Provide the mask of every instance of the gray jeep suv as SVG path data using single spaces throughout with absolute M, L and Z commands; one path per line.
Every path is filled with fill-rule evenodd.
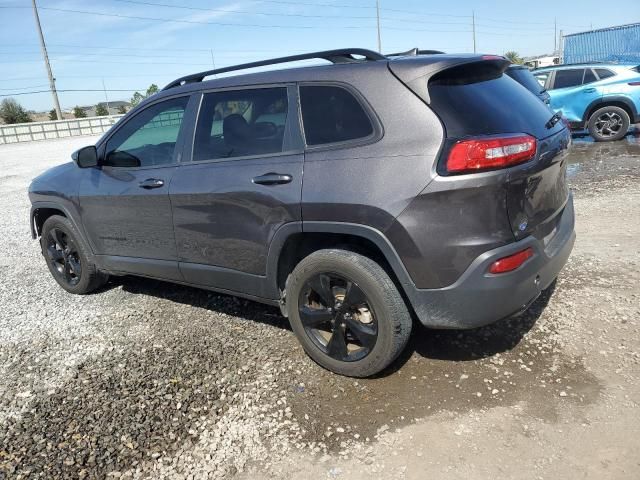
M 280 306 L 306 352 L 320 365 L 341 374 L 358 377 L 373 375 L 388 366 L 405 347 L 415 318 L 430 328 L 471 329 L 523 311 L 555 280 L 570 254 L 575 236 L 572 198 L 566 183 L 566 150 L 570 142 L 569 132 L 548 107 L 504 73 L 510 62 L 499 56 L 411 54 L 387 57 L 368 50 L 345 49 L 281 58 L 199 73 L 178 79 L 131 111 L 96 143 L 73 153 L 74 162 L 55 167 L 35 179 L 30 187 L 32 237 L 38 238 L 51 275 L 67 292 L 83 294 L 102 286 L 110 275 L 130 274 L 200 287 Z M 311 58 L 327 59 L 331 64 L 221 77 L 205 81 L 205 76 Z

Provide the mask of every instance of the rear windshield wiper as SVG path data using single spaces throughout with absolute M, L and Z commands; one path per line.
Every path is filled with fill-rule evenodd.
M 546 122 L 545 126 L 548 130 L 552 128 L 561 120 L 562 116 L 562 112 L 557 112 Z

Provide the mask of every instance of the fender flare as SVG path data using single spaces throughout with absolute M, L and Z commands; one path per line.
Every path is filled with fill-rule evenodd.
M 77 231 L 82 235 L 83 233 L 74 217 L 67 208 L 56 202 L 42 201 L 37 201 L 32 204 L 30 212 L 30 222 L 32 238 L 35 239 L 38 237 L 38 232 L 37 232 L 34 220 L 35 220 L 35 214 L 38 209 L 53 209 L 61 211 L 74 225 Z M 86 238 L 81 239 L 86 241 Z
M 611 96 L 602 97 L 591 102 L 587 107 L 583 116 L 583 122 L 586 127 L 589 120 L 591 110 L 595 111 L 599 105 L 605 106 L 611 103 L 616 102 L 625 104 L 631 112 L 631 116 L 630 120 L 632 124 L 635 123 L 635 119 L 638 118 L 638 112 L 636 107 L 633 101 L 629 98 L 621 95 Z
M 320 221 L 289 222 L 279 228 L 274 237 L 269 248 L 267 263 L 267 288 L 272 291 L 268 293 L 279 295 L 277 283 L 278 265 L 279 258 L 286 241 L 291 236 L 298 233 L 315 233 L 342 234 L 360 237 L 370 241 L 381 251 L 403 288 L 405 292 L 416 288 L 411 278 L 394 247 L 382 232 L 372 227 L 360 224 L 342 222 Z

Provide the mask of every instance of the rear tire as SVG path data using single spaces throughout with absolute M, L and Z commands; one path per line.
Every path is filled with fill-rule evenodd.
M 378 373 L 391 364 L 405 348 L 411 332 L 412 320 L 404 300 L 392 280 L 381 266 L 369 258 L 347 250 L 329 249 L 315 252 L 303 259 L 295 268 L 286 281 L 286 307 L 291 326 L 306 353 L 318 364 L 333 372 L 350 377 L 367 377 Z
M 588 123 L 588 128 L 589 132 L 596 142 L 615 141 L 622 139 L 627 134 L 630 124 L 630 119 L 628 113 L 622 108 L 614 106 L 606 106 L 595 111 L 590 117 Z
M 86 294 L 105 284 L 108 280 L 108 275 L 99 271 L 94 263 L 90 262 L 87 247 L 71 221 L 62 216 L 55 215 L 48 218 L 45 222 L 42 229 L 41 244 L 42 252 L 51 273 L 58 284 L 69 293 L 78 294 Z

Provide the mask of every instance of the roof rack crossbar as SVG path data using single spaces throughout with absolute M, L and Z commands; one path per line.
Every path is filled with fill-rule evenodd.
M 185 76 L 174 80 L 162 89 L 166 90 L 181 85 L 189 83 L 201 82 L 207 76 L 235 71 L 265 66 L 292 62 L 310 59 L 324 59 L 336 64 L 341 63 L 350 63 L 355 62 L 385 60 L 386 56 L 370 50 L 357 48 L 351 48 L 316 52 L 283 57 L 215 69 L 209 70 Z M 364 61 L 356 57 L 356 56 L 364 57 Z

